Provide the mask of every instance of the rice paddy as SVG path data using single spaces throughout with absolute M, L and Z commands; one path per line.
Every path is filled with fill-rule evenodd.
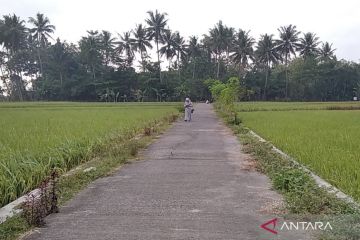
M 0 206 L 4 205 L 36 187 L 49 173 L 53 166 L 65 172 L 87 160 L 91 154 L 108 141 L 121 138 L 124 142 L 139 133 L 146 127 L 169 115 L 177 113 L 176 104 L 134 103 L 111 104 L 107 103 L 1 103 L 0 108 Z
M 241 103 L 238 105 L 239 115 L 245 125 L 306 166 L 335 186 L 353 197 L 357 200 L 360 200 L 360 110 L 325 110 L 328 109 L 357 109 L 360 105 L 359 103 L 352 103 Z
M 280 111 L 301 110 L 356 110 L 360 110 L 360 102 L 243 102 L 237 106 L 238 111 L 242 112 L 257 111 Z

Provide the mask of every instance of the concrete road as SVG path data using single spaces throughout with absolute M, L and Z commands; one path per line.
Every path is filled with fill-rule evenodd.
M 241 145 L 228 128 L 224 126 L 215 114 L 211 105 L 197 104 L 192 123 L 179 121 L 146 150 L 142 154 L 142 160 L 125 166 L 112 176 L 97 180 L 60 209 L 60 213 L 46 218 L 47 226 L 39 229 L 25 239 L 63 240 L 144 239 L 154 240 L 177 239 L 217 239 L 222 240 L 237 239 L 241 240 L 298 239 L 308 239 L 304 234 L 296 232 L 286 232 L 276 235 L 261 229 L 260 225 L 276 217 L 272 207 L 282 200 L 279 195 L 270 189 L 270 184 L 267 177 L 252 170 L 248 155 L 241 152 Z

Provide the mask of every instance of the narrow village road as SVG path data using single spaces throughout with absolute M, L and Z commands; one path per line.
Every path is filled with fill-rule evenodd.
M 215 114 L 211 105 L 197 103 L 192 123 L 179 121 L 143 152 L 140 160 L 124 166 L 113 175 L 95 181 L 60 209 L 60 213 L 49 216 L 46 220 L 47 224 L 44 228 L 40 228 L 25 239 L 30 240 L 93 240 L 146 239 L 150 240 L 181 239 L 248 240 L 291 239 L 307 239 L 304 235 L 294 232 L 286 232 L 275 235 L 259 227 L 262 224 L 277 216 L 272 211 L 272 206 L 281 200 L 281 196 L 270 189 L 270 184 L 267 177 L 249 168 L 249 156 L 241 152 L 241 145 L 237 139 Z

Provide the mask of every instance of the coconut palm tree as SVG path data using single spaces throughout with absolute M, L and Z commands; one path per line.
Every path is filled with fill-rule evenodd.
M 0 24 L 0 44 L 4 44 L 3 45 L 9 54 L 12 55 L 17 51 L 25 46 L 26 42 L 26 37 L 27 31 L 25 25 L 25 21 L 21 20 L 19 17 L 14 14 L 12 15 L 7 15 L 3 16 L 3 20 Z
M 5 90 L 8 94 L 10 90 L 9 86 L 8 81 L 8 79 L 4 76 L 6 76 L 5 72 L 5 68 L 6 60 L 7 55 L 5 51 L 0 51 L 0 73 L 2 77 L 0 78 L 5 87 Z M 2 20 L 0 20 L 0 30 L 1 28 Z
M 205 35 L 204 38 L 204 43 L 207 44 L 214 54 L 215 54 L 216 58 L 217 65 L 216 78 L 219 78 L 220 67 L 221 57 L 222 59 L 222 54 L 227 48 L 229 32 L 228 28 L 224 25 L 223 25 L 222 21 L 219 21 L 209 32 L 209 36 Z
M 254 60 L 254 55 L 253 46 L 255 42 L 254 38 L 252 38 L 249 34 L 250 31 L 245 31 L 241 29 L 239 29 L 239 31 L 235 34 L 235 38 L 234 38 L 231 51 L 232 51 L 231 57 L 234 63 L 238 65 L 239 71 L 239 78 L 243 74 L 244 70 L 248 65 L 249 64 L 249 60 Z
M 174 34 L 174 46 L 176 54 L 177 61 L 176 62 L 176 66 L 178 70 L 178 74 L 180 77 L 180 60 L 184 60 L 185 62 L 186 56 L 186 50 L 185 41 L 181 35 L 180 34 L 180 33 L 176 31 Z
M 230 27 L 225 27 L 224 46 L 224 47 L 226 54 L 226 63 L 229 64 L 230 60 L 230 53 L 233 47 L 233 45 L 235 38 L 235 32 L 234 28 Z
M 266 96 L 268 84 L 268 80 L 270 68 L 272 64 L 276 64 L 280 58 L 279 54 L 278 53 L 275 48 L 275 43 L 273 39 L 273 35 L 264 34 L 266 35 L 261 35 L 260 39 L 258 42 L 256 52 L 255 52 L 258 62 L 264 65 L 266 68 L 265 82 L 264 86 L 263 99 L 266 100 L 267 94 Z
M 145 20 L 148 25 L 147 30 L 149 38 L 149 40 L 154 40 L 156 45 L 157 54 L 159 69 L 159 74 L 160 82 L 162 81 L 161 76 L 160 56 L 159 49 L 159 43 L 163 43 L 163 35 L 166 30 L 165 29 L 168 19 L 166 19 L 166 13 L 159 13 L 156 9 L 155 13 L 152 11 L 148 11 L 149 18 Z
M 298 34 L 299 36 L 300 32 L 296 30 L 296 26 L 289 24 L 291 25 L 285 26 L 283 26 L 278 29 L 279 35 L 279 40 L 276 40 L 277 47 L 276 48 L 280 53 L 282 55 L 282 59 L 284 59 L 285 67 L 286 67 L 285 71 L 286 79 L 285 93 L 285 97 L 287 100 L 288 94 L 288 61 L 290 60 L 291 56 L 292 55 L 296 55 L 296 50 L 299 46 L 298 40 L 299 42 Z
M 140 24 L 136 26 L 136 27 L 133 31 L 134 38 L 133 39 L 133 43 L 134 49 L 135 51 L 139 51 L 141 59 L 141 65 L 144 72 L 145 70 L 145 59 L 147 52 L 147 48 L 152 49 L 152 46 L 149 40 L 146 29 L 144 28 L 142 24 Z
M 50 55 L 49 59 L 51 59 L 55 64 L 56 62 L 58 73 L 59 71 L 60 85 L 61 89 L 63 89 L 63 72 L 65 72 L 66 65 L 66 61 L 68 56 L 68 52 L 67 54 L 65 43 L 62 43 L 59 38 L 58 38 L 53 46 L 50 47 Z
M 335 52 L 337 50 L 332 48 L 332 44 L 330 44 L 327 42 L 324 43 L 322 43 L 322 45 L 319 51 L 319 56 L 321 61 L 333 60 L 336 59 Z
M 165 55 L 169 63 L 169 65 L 168 67 L 170 72 L 172 60 L 176 54 L 176 49 L 175 36 L 174 32 L 173 34 L 169 28 L 166 32 L 165 30 L 165 34 L 163 34 L 163 38 L 164 46 L 159 49 L 159 52 L 161 56 Z
M 118 44 L 117 50 L 121 53 L 125 52 L 127 66 L 130 67 L 132 64 L 135 56 L 134 51 L 134 42 L 132 38 L 131 37 L 131 32 L 129 31 L 127 32 L 125 32 L 121 35 L 119 35 L 120 41 L 121 42 L 117 42 Z
M 189 57 L 193 65 L 192 78 L 193 79 L 195 78 L 196 60 L 201 54 L 201 47 L 198 41 L 198 38 L 194 36 L 191 36 L 189 40 L 189 43 L 186 49 L 188 57 Z
M 100 36 L 100 43 L 102 48 L 103 56 L 104 61 L 106 66 L 108 66 L 111 60 L 111 56 L 114 50 L 115 46 L 115 38 L 113 38 L 111 33 L 108 31 L 103 30 Z
M 0 23 L 0 44 L 6 49 L 6 54 L 7 62 L 12 62 L 13 64 L 7 64 L 7 68 L 9 72 L 10 80 L 13 90 L 17 92 L 19 100 L 22 101 L 23 99 L 23 91 L 25 91 L 24 83 L 21 76 L 21 67 L 18 67 L 22 64 L 14 64 L 17 60 L 16 59 L 17 53 L 21 50 L 26 48 L 27 44 L 27 30 L 25 26 L 25 21 L 22 20 L 14 14 L 12 15 L 5 15 Z
M 40 49 L 44 49 L 48 42 L 48 38 L 52 38 L 51 35 L 55 30 L 55 26 L 50 24 L 50 20 L 43 14 L 39 13 L 37 13 L 36 18 L 30 17 L 28 22 L 34 26 L 34 27 L 29 29 L 30 32 L 36 41 L 37 47 L 38 57 L 40 68 L 40 73 L 43 74 L 43 66 L 40 51 Z
M 62 96 L 66 95 L 65 94 L 64 87 L 64 83 L 66 83 L 66 77 L 69 76 L 70 69 L 76 67 L 77 63 L 75 59 L 76 49 L 74 49 L 74 46 L 65 42 L 61 42 L 59 38 L 57 38 L 56 43 L 50 46 L 48 50 L 48 60 L 47 65 L 49 69 L 53 75 L 57 73 L 60 81 L 60 87 Z
M 298 49 L 298 51 L 301 53 L 299 54 L 305 58 L 318 56 L 317 55 L 319 54 L 318 44 L 319 46 L 319 39 L 316 35 L 315 33 L 307 32 L 309 33 L 305 33 L 301 39 L 300 37 L 300 41 Z
M 80 55 L 84 62 L 89 66 L 92 73 L 92 77 L 95 85 L 95 83 L 97 66 L 101 63 L 101 43 L 98 31 L 88 31 L 88 36 L 86 37 L 82 37 L 82 38 L 79 42 L 80 51 Z

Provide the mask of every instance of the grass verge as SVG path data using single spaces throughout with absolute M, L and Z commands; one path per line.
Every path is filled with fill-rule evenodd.
M 354 206 L 337 198 L 334 194 L 330 193 L 325 189 L 318 186 L 312 177 L 297 165 L 273 151 L 271 145 L 265 142 L 261 142 L 249 133 L 249 129 L 242 124 L 240 117 L 235 117 L 226 113 L 217 108 L 217 113 L 233 131 L 238 137 L 243 146 L 243 151 L 253 156 L 256 162 L 256 169 L 269 177 L 275 190 L 282 194 L 287 212 L 285 218 L 308 219 L 327 220 L 333 222 L 334 230 L 319 233 L 317 238 L 323 240 L 330 240 L 360 239 L 359 221 L 360 217 L 360 211 Z
M 176 120 L 177 116 L 173 114 L 163 118 L 150 126 L 146 127 L 143 132 L 139 132 L 130 139 L 125 139 L 121 136 L 115 137 L 109 143 L 98 148 L 91 160 L 81 165 L 60 177 L 58 182 L 59 196 L 59 204 L 62 205 L 72 198 L 78 192 L 83 189 L 90 183 L 96 179 L 110 175 L 120 168 L 123 164 L 127 163 L 136 158 L 136 156 L 139 150 L 144 148 L 154 140 L 156 136 L 165 131 L 169 127 L 172 122 Z M 16 215 L 0 225 L 0 240 L 13 240 L 17 239 L 32 229 L 21 215 Z M 83 171 L 86 169 L 92 169 L 89 171 Z

